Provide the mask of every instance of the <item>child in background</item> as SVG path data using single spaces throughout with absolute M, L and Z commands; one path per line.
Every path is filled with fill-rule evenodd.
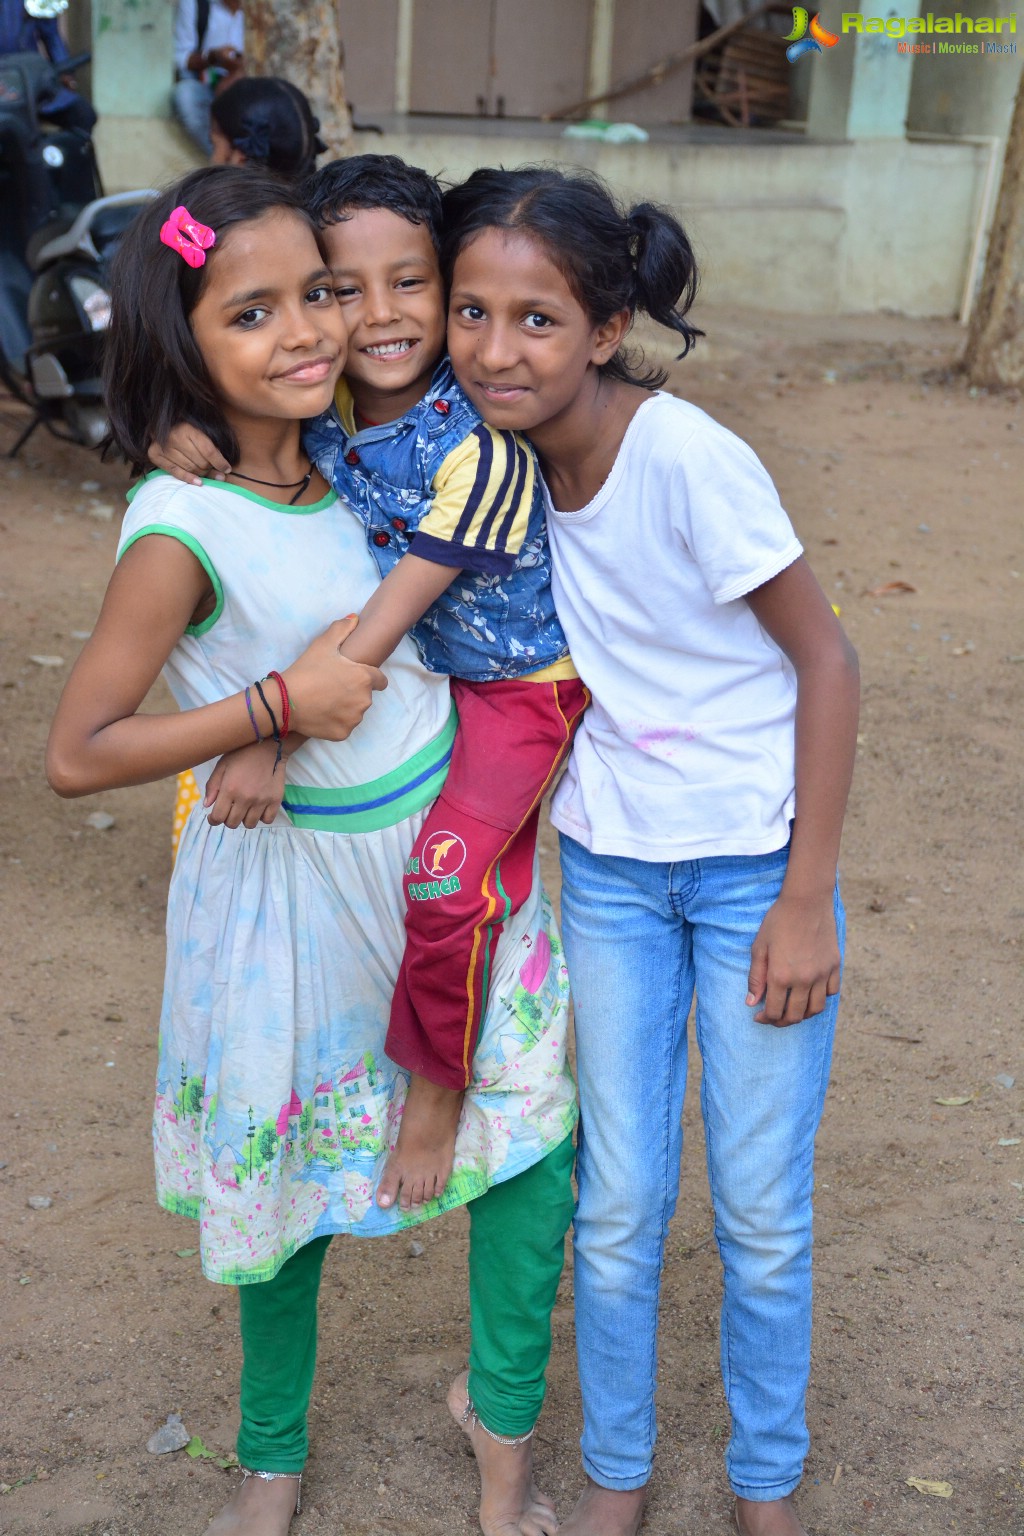
M 303 180 L 314 171 L 316 156 L 327 148 L 318 136 L 320 124 L 303 92 L 283 77 L 242 77 L 214 96 L 210 109 L 211 163 L 264 165 L 270 170 L 291 180 Z
M 720 1357 L 733 1430 L 725 1458 L 740 1536 L 801 1536 L 793 1500 L 808 1444 L 804 1408 L 810 1353 L 813 1142 L 823 1107 L 838 1003 L 844 924 L 835 868 L 855 748 L 858 690 L 856 658 L 808 565 L 770 479 L 747 446 L 692 405 L 663 393 L 622 346 L 636 310 L 677 331 L 687 351 L 698 333 L 684 317 L 696 293 L 697 271 L 685 232 L 666 211 L 644 204 L 622 214 L 601 183 L 578 172 L 481 170 L 446 195 L 444 269 L 450 279 L 449 355 L 463 390 L 494 428 L 530 435 L 544 476 L 556 604 L 576 663 L 593 697 L 551 809 L 563 852 L 562 918 L 573 993 L 581 1110 L 574 1276 L 587 1486 L 563 1536 L 632 1536 L 639 1529 L 654 1447 L 657 1320 L 665 1237 L 678 1192 L 688 1013 L 695 992 L 710 1189 L 724 1280 Z
M 306 425 L 306 446 L 325 476 L 358 512 L 383 578 L 343 654 L 380 665 L 410 627 L 429 670 L 449 676 L 459 721 L 447 782 L 408 857 L 405 882 L 407 942 L 387 1039 L 388 1055 L 413 1074 L 397 1147 L 380 1183 L 377 1201 L 411 1207 L 440 1194 L 448 1177 L 463 1090 L 468 1082 L 498 936 L 532 887 L 539 805 L 565 758 L 588 697 L 575 672 L 553 604 L 544 516 L 529 449 L 511 433 L 489 429 L 456 383 L 444 353 L 445 305 L 440 273 L 441 195 L 434 177 L 391 156 L 368 155 L 332 162 L 307 187 L 307 203 L 325 242 L 335 291 L 349 330 L 349 353 L 333 411 Z M 236 823 L 274 815 L 283 790 L 266 753 L 245 753 L 262 775 L 253 779 L 249 763 L 235 762 L 213 777 L 207 797 L 214 818 Z M 151 458 L 171 470 L 229 467 L 198 434 L 178 430 Z
M 158 473 L 136 486 L 102 613 L 65 687 L 47 749 L 49 781 L 65 796 L 157 779 L 190 763 L 206 764 L 255 734 L 278 755 L 292 720 L 310 739 L 292 759 L 290 786 L 303 809 L 239 834 L 190 816 L 169 891 L 167 965 L 154 1118 L 158 1195 L 164 1207 L 197 1219 L 204 1273 L 238 1287 L 243 1360 L 238 1451 L 243 1481 L 209 1529 L 213 1536 L 284 1536 L 298 1504 L 315 1359 L 319 1275 L 332 1234 L 377 1235 L 437 1213 L 442 1204 L 384 1211 L 372 1200 L 406 1084 L 383 1051 L 389 1007 L 403 947 L 396 893 L 407 851 L 444 776 L 452 738 L 447 682 L 426 674 L 408 637 L 396 646 L 385 675 L 337 654 L 355 618 L 324 627 L 340 605 L 362 609 L 379 581 L 359 524 L 303 453 L 299 422 L 329 406 L 345 352 L 345 331 L 315 232 L 298 196 L 277 179 L 243 166 L 200 170 L 150 204 L 126 234 L 111 274 L 113 312 L 104 367 L 113 440 L 131 463 L 145 463 L 148 444 L 188 411 L 234 466 L 227 483 L 185 487 Z M 446 1206 L 469 1204 L 471 1369 L 453 1384 L 448 1403 L 471 1440 L 484 1481 L 480 1523 L 491 1536 L 553 1532 L 554 1512 L 532 1484 L 531 1437 L 543 1394 L 553 1304 L 570 1213 L 574 1090 L 563 1059 L 568 997 L 557 936 L 538 884 L 502 937 Z M 161 716 L 137 712 L 162 667 L 182 711 Z M 348 733 L 382 687 L 362 733 Z

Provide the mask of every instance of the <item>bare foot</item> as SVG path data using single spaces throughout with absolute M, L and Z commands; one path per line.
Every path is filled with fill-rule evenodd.
M 588 1478 L 587 1484 L 567 1522 L 560 1529 L 560 1536 L 636 1536 L 641 1527 L 646 1492 L 645 1488 L 623 1491 L 605 1489 Z
M 282 1477 L 269 1482 L 257 1477 L 246 1478 L 236 1489 L 229 1501 L 208 1526 L 205 1536 L 287 1536 L 298 1500 L 299 1489 L 298 1478 Z
M 473 1449 L 481 1479 L 480 1527 L 485 1536 L 552 1536 L 559 1528 L 553 1505 L 537 1488 L 533 1478 L 532 1439 L 518 1446 L 505 1446 L 494 1440 L 475 1422 L 461 1423 L 468 1401 L 468 1372 L 464 1372 L 452 1383 L 447 1399 L 450 1412 L 468 1437 Z
M 735 1503 L 735 1524 L 740 1536 L 809 1536 L 795 1511 L 791 1495 L 782 1499 L 765 1502 L 757 1502 L 737 1497 Z
M 397 1198 L 404 1211 L 442 1194 L 453 1167 L 455 1140 L 464 1091 L 440 1086 L 414 1073 L 405 1100 L 396 1147 L 387 1159 L 376 1196 L 378 1205 L 385 1209 L 391 1207 Z

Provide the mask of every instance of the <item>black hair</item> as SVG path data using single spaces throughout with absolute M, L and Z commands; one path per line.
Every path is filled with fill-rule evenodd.
M 190 317 L 205 289 L 211 262 L 218 261 L 219 245 L 209 250 L 205 263 L 194 270 L 177 250 L 164 245 L 159 232 L 174 208 L 183 205 L 194 220 L 211 228 L 220 242 L 231 228 L 280 209 L 292 211 L 316 233 L 297 188 L 258 167 L 221 165 L 197 170 L 154 198 L 127 228 L 110 268 L 111 321 L 104 345 L 103 377 L 109 432 L 105 447 L 116 449 L 138 473 L 147 467 L 149 444 L 164 441 L 174 424 L 188 422 L 205 432 L 230 463 L 238 459 L 238 443 L 225 417 L 192 331 Z
M 442 193 L 437 179 L 425 170 L 407 164 L 395 155 L 363 154 L 333 161 L 319 169 L 305 184 L 306 207 L 320 227 L 344 221 L 349 211 L 385 209 L 427 229 L 436 252 L 440 255 L 442 240 Z
M 555 167 L 529 166 L 516 169 L 480 168 L 443 195 L 444 235 L 441 254 L 442 270 L 449 285 L 456 257 L 477 235 L 490 228 L 522 232 L 539 240 L 595 326 L 624 310 L 645 313 L 683 337 L 683 358 L 703 333 L 685 318 L 696 296 L 699 279 L 697 264 L 688 236 L 674 215 L 659 205 L 644 201 L 624 212 L 601 179 L 582 170 L 564 171 Z M 654 388 L 665 382 L 665 370 L 644 367 L 642 354 L 622 347 L 599 371 L 606 377 Z
M 246 162 L 261 165 L 290 179 L 302 180 L 313 172 L 316 156 L 327 148 L 318 136 L 320 124 L 303 92 L 286 80 L 278 77 L 243 77 L 214 97 L 211 107 L 211 119 L 232 145 L 244 155 Z

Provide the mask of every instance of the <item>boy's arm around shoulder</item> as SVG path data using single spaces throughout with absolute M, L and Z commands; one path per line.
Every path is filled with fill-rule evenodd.
M 170 431 L 165 442 L 148 444 L 148 458 L 153 467 L 164 471 L 183 483 L 199 486 L 204 478 L 223 479 L 232 467 L 209 437 L 199 428 L 187 422 L 178 422 Z M 341 426 L 340 415 L 336 403 L 315 422 L 334 422 Z
M 802 556 L 746 597 L 761 626 L 789 658 L 797 677 L 795 744 L 796 811 L 787 870 L 780 896 L 766 916 L 752 950 L 748 1003 L 762 1004 L 754 1019 L 769 1024 L 791 1024 L 818 1013 L 839 989 L 840 954 L 832 907 L 842 828 L 854 764 L 859 706 L 859 668 L 856 654 L 806 560 Z
M 148 447 L 149 462 L 157 469 L 162 470 L 184 484 L 201 485 L 203 478 L 223 479 L 232 467 L 209 437 L 200 429 L 186 422 L 179 422 L 170 430 L 165 443 L 151 443 Z

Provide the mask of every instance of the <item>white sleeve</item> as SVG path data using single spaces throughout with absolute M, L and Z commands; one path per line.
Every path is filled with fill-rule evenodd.
M 173 35 L 174 64 L 177 70 L 184 70 L 187 66 L 187 60 L 200 44 L 201 40 L 197 35 L 197 0 L 178 0 Z
M 697 564 L 716 605 L 730 602 L 752 591 L 792 564 L 803 551 L 772 481 L 750 446 L 714 421 L 697 427 L 678 453 L 673 473 L 672 515 L 675 531 Z

